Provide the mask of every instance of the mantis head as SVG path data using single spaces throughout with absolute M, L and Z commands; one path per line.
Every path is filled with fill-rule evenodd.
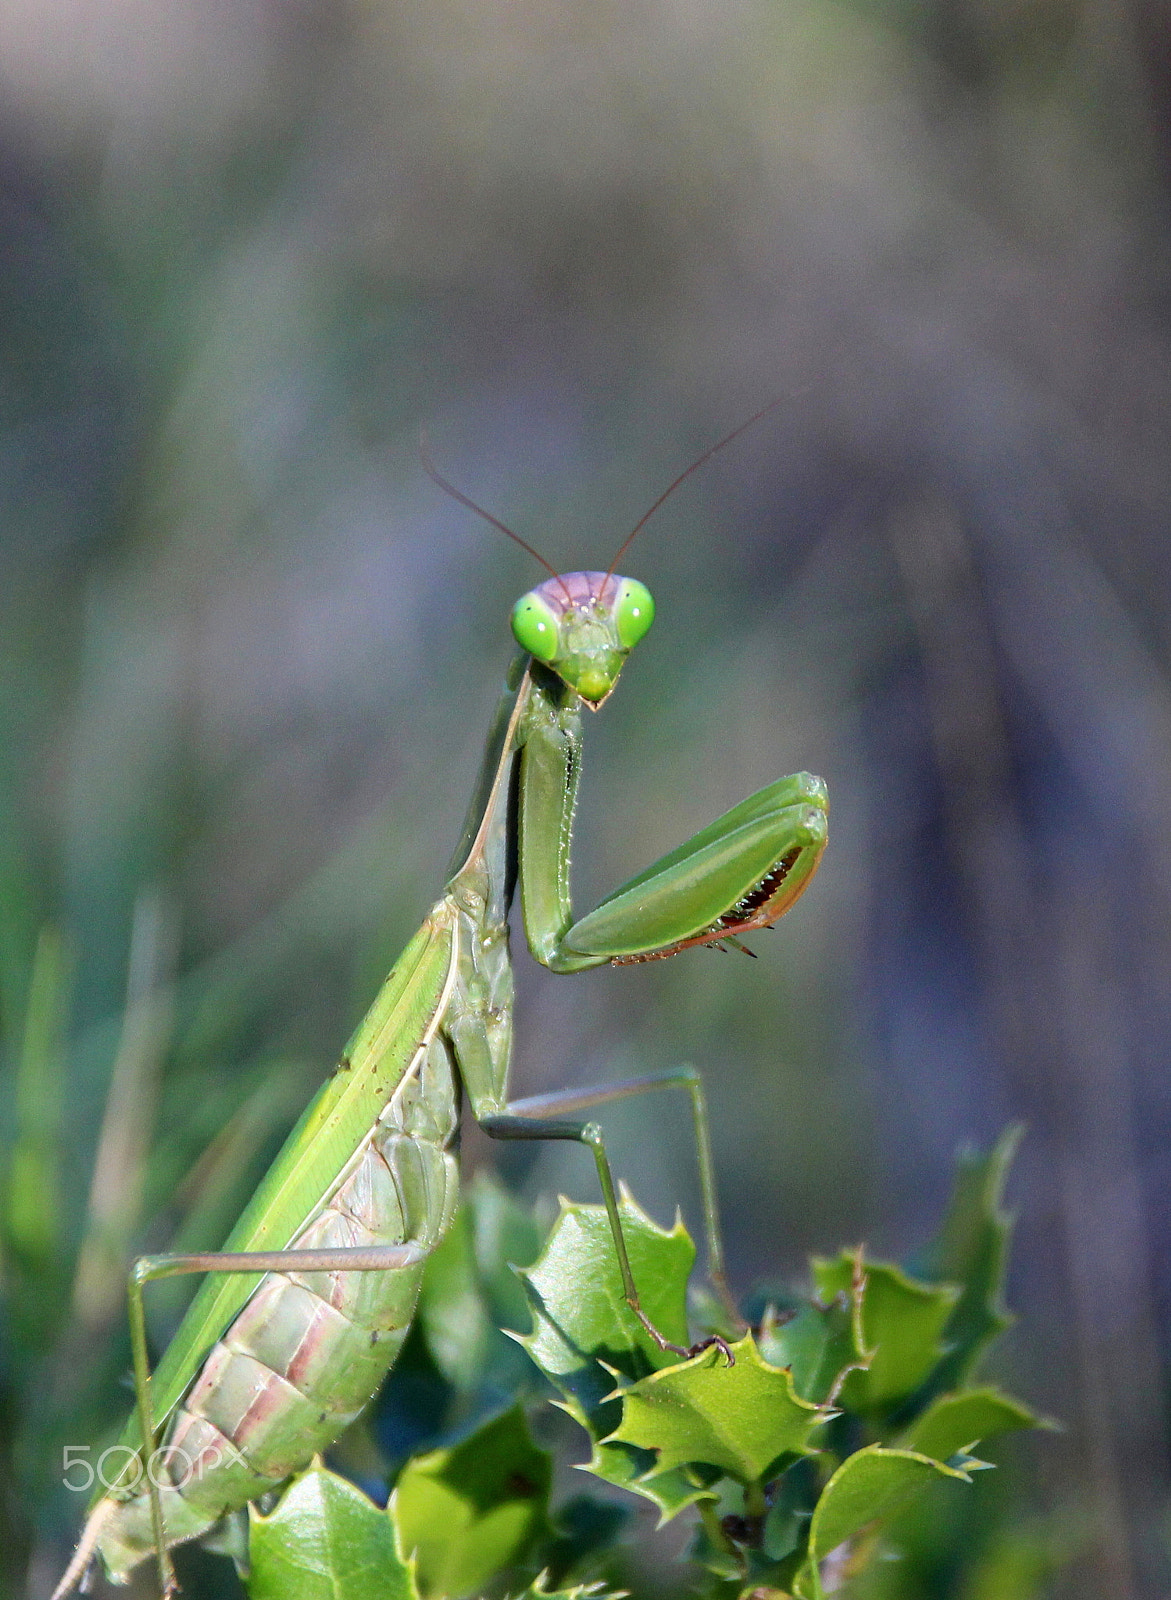
M 554 575 L 520 598 L 512 610 L 512 630 L 519 645 L 554 672 L 592 708 L 597 711 L 611 692 L 631 649 L 644 637 L 654 619 L 654 602 L 648 589 L 638 581 L 610 573 L 591 571 Z
M 634 526 L 605 573 L 593 571 L 560 574 L 534 547 L 442 476 L 431 461 L 425 437 L 420 436 L 419 453 L 424 470 L 444 492 L 492 525 L 534 557 L 552 576 L 517 601 L 512 614 L 512 630 L 520 646 L 560 677 L 591 709 L 598 710 L 613 689 L 629 651 L 645 635 L 654 619 L 654 602 L 647 588 L 636 580 L 620 577 L 614 570 L 637 535 L 668 497 L 696 470 L 781 403 L 783 397 L 770 402 L 691 462 L 664 490 Z

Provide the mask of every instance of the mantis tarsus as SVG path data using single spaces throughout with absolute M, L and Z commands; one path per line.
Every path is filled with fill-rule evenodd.
M 518 880 L 526 935 L 534 956 L 555 973 L 655 959 L 698 944 L 736 943 L 744 932 L 776 922 L 807 886 L 825 845 L 827 804 L 824 783 L 804 773 L 779 780 L 746 800 L 634 878 L 580 920 L 573 916 L 569 885 L 570 845 L 581 757 L 581 707 L 597 710 L 611 693 L 628 654 L 653 622 L 653 600 L 644 586 L 613 571 L 633 537 L 682 479 L 754 421 L 755 416 L 690 465 L 643 516 L 607 571 L 558 574 L 525 544 L 552 575 L 515 604 L 511 624 L 521 651 L 507 679 L 446 888 L 386 980 L 329 1079 L 300 1119 L 220 1253 L 140 1258 L 130 1271 L 129 1300 L 137 1404 L 122 1436 L 128 1464 L 119 1485 L 94 1501 L 77 1551 L 53 1598 L 69 1593 L 98 1553 L 116 1582 L 153 1553 L 164 1595 L 176 1589 L 169 1551 L 273 1488 L 332 1442 L 368 1402 L 399 1350 L 412 1319 L 424 1263 L 452 1219 L 457 1195 L 456 1142 L 462 1093 L 479 1125 L 494 1138 L 573 1140 L 593 1152 L 627 1301 L 660 1348 L 691 1354 L 665 1341 L 642 1311 L 623 1239 L 613 1178 L 598 1125 L 569 1118 L 603 1102 L 661 1087 L 684 1087 L 691 1097 L 706 1225 L 709 1276 L 736 1319 L 724 1278 L 705 1105 L 699 1076 L 689 1067 L 598 1088 L 509 1100 L 512 999 L 508 915 Z M 148 1366 L 142 1290 L 148 1281 L 189 1272 L 208 1275 L 152 1376 Z M 513 538 L 518 537 L 439 476 L 424 455 L 424 465 L 440 486 Z

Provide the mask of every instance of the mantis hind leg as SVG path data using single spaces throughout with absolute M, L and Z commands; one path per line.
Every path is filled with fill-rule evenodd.
M 153 1469 L 158 1438 L 151 1407 L 151 1375 L 145 1322 L 144 1291 L 146 1283 L 174 1276 L 209 1273 L 244 1274 L 275 1272 L 395 1271 L 420 1264 L 429 1252 L 425 1246 L 412 1242 L 400 1245 L 251 1252 L 218 1252 L 140 1257 L 131 1265 L 128 1281 L 128 1301 L 137 1415 L 141 1439 L 139 1466 L 146 1482 L 161 1592 L 165 1600 L 178 1588 L 166 1541 L 160 1487 Z
M 694 1066 L 685 1065 L 662 1072 L 581 1090 L 560 1091 L 509 1102 L 503 1113 L 479 1119 L 481 1127 L 494 1139 L 565 1139 L 588 1145 L 594 1156 L 627 1302 L 644 1327 L 660 1348 L 688 1356 L 716 1344 L 732 1362 L 725 1340 L 715 1336 L 687 1349 L 664 1339 L 643 1312 L 634 1280 L 622 1228 L 612 1173 L 600 1128 L 593 1122 L 580 1123 L 555 1121 L 555 1113 L 566 1114 L 661 1089 L 679 1088 L 687 1090 L 691 1104 L 705 1228 L 708 1276 L 734 1326 L 744 1326 L 726 1279 L 706 1101 L 701 1076 Z

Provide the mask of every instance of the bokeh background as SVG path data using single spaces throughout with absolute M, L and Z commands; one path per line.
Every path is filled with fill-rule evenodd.
M 1171 820 L 1168 263 L 1171 28 L 1156 0 L 633 0 L 576 7 L 522 0 L 216 0 L 12 0 L 0 9 L 0 978 L 5 1309 L 0 1376 L 0 1590 L 41 1597 L 60 1570 L 81 1503 L 59 1486 L 61 1444 L 88 1440 L 121 1407 L 123 1257 L 176 1237 L 213 1242 L 439 888 L 508 656 L 507 610 L 540 573 L 520 551 L 436 491 L 417 464 L 420 427 L 444 471 L 562 567 L 600 566 L 680 467 L 773 396 L 783 404 L 679 489 L 624 563 L 656 592 L 660 619 L 589 735 L 577 868 L 583 906 L 752 788 L 798 767 L 824 774 L 833 799 L 832 843 L 815 888 L 751 961 L 699 951 L 663 964 L 558 980 L 521 957 L 516 1083 L 523 1093 L 695 1060 L 707 1073 L 733 1278 L 800 1279 L 805 1253 L 863 1239 L 879 1254 L 912 1250 L 935 1226 L 957 1145 L 1028 1123 L 1010 1195 L 1019 1220 L 1010 1298 L 1021 1319 L 994 1370 L 1066 1428 L 1002 1451 L 1003 1515 L 1054 1557 L 1053 1595 L 1123 1600 L 1169 1593 L 1165 1408 L 1169 1329 Z M 684 1105 L 615 1110 L 615 1159 L 652 1211 L 696 1210 Z M 526 1193 L 594 1194 L 581 1153 L 490 1152 L 468 1145 Z

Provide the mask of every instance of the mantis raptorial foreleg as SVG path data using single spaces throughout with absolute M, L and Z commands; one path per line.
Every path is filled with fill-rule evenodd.
M 822 781 L 803 773 L 770 784 L 652 865 L 579 919 L 572 909 L 569 866 L 581 750 L 581 711 L 601 707 L 655 612 L 646 588 L 611 571 L 554 574 L 514 607 L 513 632 L 522 650 L 507 679 L 462 837 L 442 894 L 386 980 L 329 1079 L 292 1132 L 220 1253 L 142 1259 L 131 1274 L 130 1301 L 137 1402 L 120 1443 L 146 1467 L 146 1483 L 116 1485 L 94 1501 L 80 1545 L 53 1599 L 81 1580 L 95 1551 L 118 1582 L 153 1553 L 165 1591 L 173 1585 L 169 1548 L 208 1532 L 221 1518 L 273 1489 L 335 1439 L 371 1397 L 402 1344 L 413 1316 L 424 1262 L 451 1222 L 457 1199 L 456 1143 L 461 1097 L 492 1138 L 571 1140 L 592 1149 L 608 1214 L 626 1300 L 661 1349 L 689 1353 L 663 1337 L 642 1310 L 626 1247 L 610 1165 L 598 1125 L 564 1118 L 608 1101 L 665 1087 L 686 1088 L 692 1100 L 711 1281 L 738 1322 L 724 1274 L 706 1108 L 698 1075 L 689 1067 L 610 1085 L 514 1100 L 508 1098 L 512 1009 L 509 914 L 518 881 L 526 938 L 535 957 L 556 973 L 657 959 L 695 945 L 731 943 L 782 916 L 808 885 L 826 842 L 827 797 Z M 141 1291 L 153 1279 L 198 1271 L 207 1276 L 152 1377 L 148 1359 Z M 157 1443 L 167 1461 L 216 1462 L 205 1472 L 151 1478 Z

